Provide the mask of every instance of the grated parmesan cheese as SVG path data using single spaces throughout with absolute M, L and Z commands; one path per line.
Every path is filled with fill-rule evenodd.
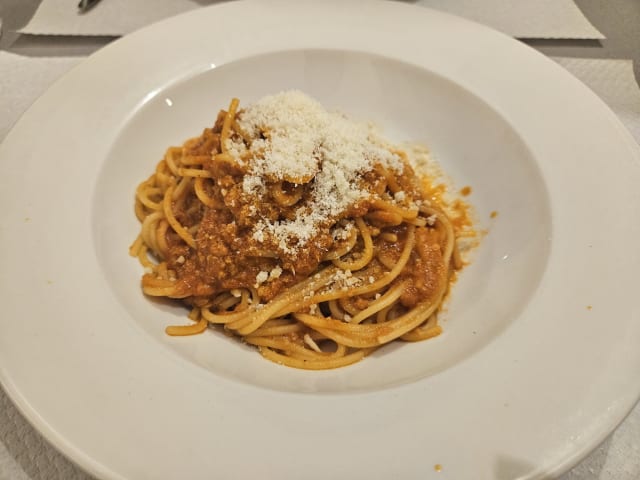
M 272 280 L 280 277 L 283 271 L 281 267 L 277 266 L 271 270 L 269 274 L 269 280 Z
M 263 243 L 265 239 L 263 230 L 258 229 L 256 230 L 255 230 L 252 236 L 253 239 L 260 243 Z
M 229 138 L 225 146 L 236 162 L 246 168 L 246 173 L 242 183 L 242 191 L 260 200 L 267 190 L 265 185 L 284 181 L 295 183 L 310 183 L 310 195 L 296 211 L 293 219 L 275 220 L 257 214 L 252 238 L 261 243 L 267 241 L 267 236 L 285 254 L 294 254 L 317 235 L 323 226 L 332 222 L 358 201 L 368 198 L 372 195 L 361 183 L 362 176 L 378 164 L 402 174 L 404 167 L 402 159 L 390 150 L 390 145 L 380 137 L 370 124 L 353 122 L 341 114 L 327 111 L 319 102 L 298 91 L 289 91 L 266 97 L 238 112 L 237 125 L 247 140 Z M 345 229 L 342 239 L 348 238 L 349 230 Z
M 350 237 L 352 232 L 355 227 L 354 223 L 350 222 L 343 226 L 336 226 L 332 231 L 332 237 L 334 241 L 342 240 L 346 240 Z
M 261 284 L 267 281 L 268 277 L 269 277 L 269 273 L 265 271 L 262 271 L 257 274 L 256 278 L 256 282 L 255 286 L 256 288 Z
M 403 191 L 399 191 L 394 194 L 394 198 L 396 202 L 403 202 L 406 198 L 406 193 Z
M 330 280 L 333 283 L 334 287 L 344 291 L 348 290 L 348 289 L 362 284 L 362 279 L 354 276 L 350 270 L 340 270 L 340 269 L 335 272 Z
M 244 193 L 251 194 L 262 194 L 265 190 L 265 184 L 263 178 L 259 176 L 255 175 L 246 175 L 243 179 L 243 189 Z

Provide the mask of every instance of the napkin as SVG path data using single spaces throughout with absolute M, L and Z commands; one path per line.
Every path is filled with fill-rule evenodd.
M 557 62 L 581 80 L 597 94 L 617 115 L 634 137 L 640 144 L 640 90 L 635 78 L 632 61 L 620 59 L 592 59 L 557 57 L 551 57 Z
M 210 4 L 220 3 L 214 0 L 102 0 L 87 12 L 80 15 L 77 8 L 78 0 L 42 0 L 36 12 L 26 26 L 19 30 L 22 33 L 34 34 L 73 35 L 123 35 L 142 27 L 168 17 Z
M 11 403 L 4 391 L 0 387 L 0 480 L 93 480 L 93 478 L 85 473 L 50 446 L 28 423 Z
M 405 2 L 435 8 L 466 17 L 493 27 L 510 35 L 522 38 L 563 38 L 600 39 L 605 38 L 586 18 L 572 0 L 400 0 Z M 21 32 L 33 34 L 96 35 L 122 35 L 161 19 L 202 6 L 217 3 L 216 0 L 115 0 L 103 0 L 87 13 L 79 14 L 76 7 L 79 0 L 43 0 L 35 14 Z
M 82 57 L 36 57 L 16 54 L 0 50 L 0 92 L 4 92 L 0 97 L 0 141 L 4 138 L 20 115 L 49 87 L 61 76 L 84 58 Z
M 401 0 L 403 1 L 444 11 L 490 26 L 511 36 L 519 38 L 560 38 L 583 39 L 605 39 L 604 35 L 593 26 L 580 10 L 573 0 L 421 0 Z
M 557 480 L 638 480 L 640 476 L 640 440 L 636 434 L 640 429 L 640 404 L 630 414 L 621 426 L 595 451 L 576 467 Z

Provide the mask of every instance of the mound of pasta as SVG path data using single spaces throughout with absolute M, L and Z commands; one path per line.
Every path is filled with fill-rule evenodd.
M 317 101 L 296 90 L 266 97 L 240 110 L 238 99 L 233 99 L 227 111 L 220 111 L 213 127 L 178 147 L 169 148 L 152 175 L 137 187 L 135 210 L 143 228 L 129 251 L 146 267 L 141 286 L 146 295 L 179 299 L 189 307 L 192 324 L 167 327 L 168 335 L 188 335 L 203 332 L 211 323 L 257 347 L 263 356 L 280 364 L 306 369 L 328 369 L 352 364 L 388 342 L 425 340 L 442 333 L 436 317 L 456 269 L 462 267 L 456 243 L 457 230 L 425 178 L 417 174 L 406 152 L 382 139 L 372 126 L 351 121 L 343 115 L 326 111 Z

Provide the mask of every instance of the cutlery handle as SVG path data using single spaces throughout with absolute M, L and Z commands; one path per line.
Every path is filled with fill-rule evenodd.
M 100 0 L 80 0 L 79 4 L 78 5 L 79 13 L 84 13 L 88 11 L 96 5 Z

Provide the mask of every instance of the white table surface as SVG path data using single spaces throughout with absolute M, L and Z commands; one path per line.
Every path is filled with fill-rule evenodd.
M 6 81 L 0 83 L 4 88 L 0 93 L 14 107 L 0 112 L 5 128 L 0 128 L 0 142 L 7 132 L 8 125 L 17 119 L 24 109 L 54 81 L 75 63 L 108 43 L 114 37 L 56 37 L 21 35 L 12 31 L 24 26 L 37 7 L 39 0 L 0 0 L 0 17 L 3 21 L 0 39 L 0 52 L 29 57 L 29 67 L 43 74 L 28 85 Z M 575 0 L 592 24 L 606 36 L 607 40 L 526 40 L 529 45 L 550 56 L 602 59 L 608 58 L 640 60 L 640 3 L 636 0 Z M 33 429 L 12 404 L 4 391 L 0 387 L 0 479 L 43 480 L 92 479 L 88 475 L 60 454 Z M 563 476 L 560 480 L 640 480 L 640 406 L 636 406 L 630 415 L 603 444 L 572 470 Z M 626 115 L 640 123 L 640 111 L 637 104 L 621 105 Z M 617 101 L 632 102 L 623 95 Z M 0 77 L 12 73 L 0 70 Z M 639 71 L 637 60 L 634 64 L 635 72 Z

